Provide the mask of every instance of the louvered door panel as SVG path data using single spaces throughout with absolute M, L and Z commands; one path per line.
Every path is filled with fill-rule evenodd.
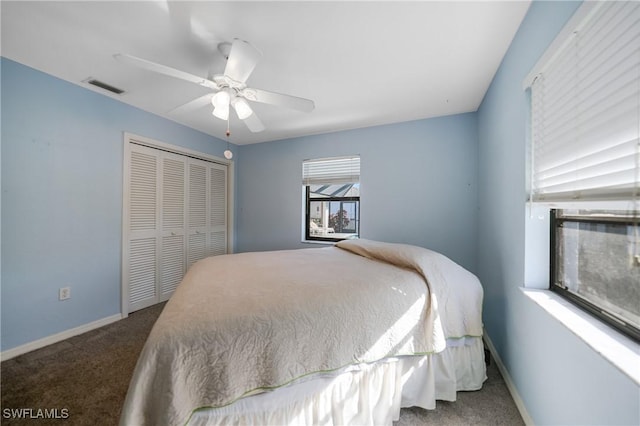
M 210 240 L 209 255 L 211 256 L 222 255 L 227 253 L 227 244 L 226 231 L 221 231 L 215 232 L 210 233 Z
M 164 300 L 168 299 L 183 278 L 185 271 L 185 252 L 184 235 L 177 235 L 175 236 L 167 236 L 162 238 L 162 254 L 160 299 Z
M 154 303 L 157 299 L 156 282 L 157 260 L 156 247 L 156 237 L 151 238 L 135 239 L 130 241 L 129 249 L 130 253 L 129 258 L 129 301 L 130 311 L 140 309 Z
M 130 189 L 129 193 L 130 213 L 129 217 L 130 229 L 133 231 L 146 230 L 156 230 L 157 188 L 157 156 L 145 152 L 133 151 L 131 154 Z
M 206 165 L 200 164 L 200 162 L 190 162 L 189 167 L 189 229 L 205 228 L 207 223 L 207 216 L 206 212 L 207 200 L 207 170 Z
M 128 304 L 130 312 L 154 304 L 157 299 L 157 271 L 158 217 L 159 157 L 157 151 L 144 147 L 137 146 L 131 150 L 130 161 L 128 213 L 129 239 L 125 248 L 127 257 L 123 263 L 127 268 L 128 290 Z
M 210 223 L 212 227 L 226 226 L 226 175 L 226 168 L 222 168 L 223 166 L 212 165 L 210 168 L 210 182 L 211 191 L 210 202 L 211 206 L 210 213 Z
M 163 169 L 162 173 L 163 179 L 162 226 L 163 230 L 183 230 L 185 223 L 185 161 L 179 159 L 163 158 Z
M 204 233 L 195 233 L 189 235 L 188 262 L 188 267 L 199 260 L 203 259 L 208 256 L 207 243 L 207 235 Z
M 227 254 L 227 167 L 215 164 L 211 164 L 209 169 L 210 171 L 210 222 L 209 245 L 209 256 Z
M 207 224 L 208 184 L 207 180 L 208 168 L 208 163 L 198 160 L 191 159 L 189 162 L 189 196 L 188 207 L 189 211 L 188 218 L 188 238 L 187 261 L 189 267 L 194 263 L 199 260 L 207 257 Z
M 187 162 L 185 157 L 169 153 L 163 153 L 162 168 L 162 208 L 161 212 L 162 222 L 161 256 L 159 289 L 161 301 L 168 299 L 182 279 L 186 270 L 186 242 L 185 238 L 186 216 L 186 166 Z

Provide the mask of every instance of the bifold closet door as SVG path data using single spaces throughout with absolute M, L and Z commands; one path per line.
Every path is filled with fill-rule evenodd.
M 159 282 L 159 297 L 160 301 L 168 300 L 182 279 L 186 271 L 186 236 L 185 232 L 186 214 L 186 181 L 187 162 L 185 157 L 174 154 L 162 152 L 162 168 L 161 172 L 162 180 L 160 219 L 162 225 L 160 241 Z
M 128 279 L 129 313 L 158 302 L 157 284 L 158 279 L 159 251 L 158 231 L 159 225 L 158 221 L 159 211 L 158 188 L 160 172 L 160 158 L 157 151 L 146 147 L 138 146 L 131 146 L 130 158 L 128 214 L 128 243 L 124 245 L 123 266 Z
M 128 197 L 125 205 L 124 232 L 123 263 L 123 278 L 128 298 L 128 312 L 132 312 L 168 299 L 181 281 L 188 267 L 197 261 L 209 256 L 227 254 L 227 166 L 135 144 L 129 144 L 129 174 L 125 178 Z
M 188 165 L 189 171 L 188 214 L 188 251 L 187 262 L 188 266 L 208 256 L 226 254 L 227 248 L 227 166 L 198 160 L 190 159 Z

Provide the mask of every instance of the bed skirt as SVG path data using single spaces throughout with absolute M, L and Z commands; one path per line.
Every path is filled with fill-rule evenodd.
M 201 408 L 193 412 L 188 425 L 348 425 L 390 425 L 399 418 L 401 407 L 417 406 L 427 409 L 435 409 L 436 400 L 456 401 L 456 391 L 479 390 L 486 379 L 486 370 L 482 339 L 478 337 L 447 340 L 447 349 L 440 353 L 423 356 L 407 356 L 387 358 L 376 363 L 352 365 L 330 373 L 313 374 L 272 391 L 243 398 L 227 406 L 219 408 Z

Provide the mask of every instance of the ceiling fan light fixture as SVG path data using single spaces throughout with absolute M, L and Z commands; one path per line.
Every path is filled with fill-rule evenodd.
M 232 100 L 232 104 L 238 116 L 238 118 L 243 120 L 247 118 L 252 115 L 253 111 L 249 105 L 244 99 L 236 97 Z
M 212 113 L 214 116 L 220 119 L 224 120 L 228 120 L 229 116 L 229 109 L 228 105 L 225 107 L 215 107 Z
M 216 109 L 221 108 L 226 108 L 228 109 L 229 104 L 231 100 L 231 96 L 229 92 L 226 90 L 221 90 L 214 95 L 211 100 L 212 104 Z

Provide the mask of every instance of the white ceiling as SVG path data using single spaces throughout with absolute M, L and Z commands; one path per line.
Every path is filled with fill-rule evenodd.
M 175 113 L 171 110 L 207 93 L 208 89 L 195 84 L 129 66 L 113 59 L 115 53 L 126 53 L 204 77 L 224 70 L 225 62 L 217 48 L 218 43 L 238 38 L 250 41 L 264 55 L 247 82 L 249 86 L 315 100 L 316 110 L 305 113 L 253 102 L 252 106 L 267 128 L 261 133 L 251 133 L 232 113 L 230 141 L 237 144 L 256 143 L 313 134 L 476 111 L 511 41 L 529 6 L 530 1 L 412 2 L 333 2 L 207 1 L 105 2 L 1 1 L 1 49 L 2 56 L 225 140 L 226 122 L 213 117 L 211 105 L 188 114 Z M 82 82 L 89 76 L 125 90 L 123 95 L 113 95 Z

